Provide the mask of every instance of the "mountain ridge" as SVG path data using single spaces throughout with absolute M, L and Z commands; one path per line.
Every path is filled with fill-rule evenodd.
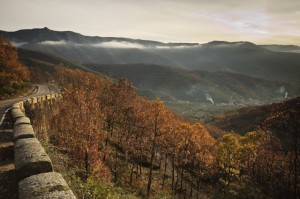
M 61 41 L 63 36 L 70 35 L 69 37 L 65 37 L 65 41 L 71 41 L 72 36 L 81 37 L 78 41 L 81 43 L 83 43 L 79 41 L 84 39 L 81 38 L 88 38 L 84 41 L 86 41 L 90 38 L 92 42 L 98 41 L 99 42 L 104 42 L 116 40 L 120 40 L 132 42 L 144 42 L 150 44 L 149 46 L 161 45 L 164 46 L 170 45 L 171 46 L 201 46 L 199 45 L 206 46 L 213 46 L 225 44 L 227 45 L 232 44 L 243 44 L 254 47 L 255 46 L 271 50 L 275 48 L 284 48 L 287 50 L 299 50 L 300 46 L 295 45 L 271 44 L 262 44 L 258 45 L 252 42 L 246 41 L 234 41 L 232 42 L 220 40 L 215 40 L 205 43 L 200 44 L 196 42 L 163 42 L 154 40 L 144 39 L 135 39 L 124 37 L 112 37 L 92 36 L 88 36 L 72 31 L 58 31 L 50 29 L 47 27 L 43 28 L 22 29 L 15 31 L 10 31 L 0 30 L 0 34 L 7 37 L 9 39 L 14 40 L 20 42 L 24 42 L 24 38 L 28 42 L 35 42 L 48 41 L 46 40 L 53 41 Z M 31 38 L 37 35 L 35 34 L 42 34 L 45 38 Z M 20 36 L 29 33 L 33 35 L 27 35 L 27 37 L 23 37 L 19 38 Z M 53 33 L 57 33 L 60 38 L 53 37 Z M 48 38 L 47 36 L 48 33 Z
M 198 46 L 198 43 L 171 43 L 173 42 L 166 43 L 152 40 L 134 39 L 122 37 L 109 37 L 91 36 L 87 36 L 71 31 L 56 31 L 49 29 L 47 27 L 43 28 L 25 29 L 11 32 L 0 30 L 0 34 L 6 37 L 14 42 L 31 42 L 36 43 L 46 41 L 59 41 L 63 40 L 80 44 L 85 43 L 91 44 L 96 43 L 116 41 L 127 42 L 142 44 L 146 46 Z

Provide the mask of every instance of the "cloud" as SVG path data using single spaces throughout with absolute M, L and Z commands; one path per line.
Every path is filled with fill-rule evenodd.
M 130 42 L 125 42 L 113 41 L 109 41 L 111 42 L 106 42 L 95 44 L 93 44 L 89 45 L 93 47 L 110 48 L 129 48 L 146 49 L 151 49 L 155 48 L 160 49 L 174 49 L 189 48 L 196 47 L 194 46 L 181 45 L 165 46 L 161 45 L 155 46 L 148 46 L 136 43 Z
M 136 43 L 126 42 L 110 41 L 112 42 L 106 42 L 95 44 L 94 44 L 89 45 L 93 47 L 110 48 L 136 48 L 141 49 L 146 47 L 142 45 Z
M 27 42 L 12 42 L 12 45 L 16 47 L 20 47 L 27 44 Z
M 65 45 L 69 43 L 63 40 L 59 40 L 61 41 L 45 41 L 39 42 L 39 44 L 44 45 Z
M 127 42 L 123 42 L 115 41 L 105 42 L 93 44 L 88 44 L 76 43 L 63 40 L 59 40 L 61 41 L 45 41 L 39 42 L 39 44 L 44 45 L 65 45 L 72 46 L 87 47 L 104 48 L 137 48 L 141 49 L 146 47 L 142 45 L 137 43 Z
M 197 47 L 195 46 L 180 45 L 166 46 L 148 46 L 137 43 L 131 42 L 119 41 L 101 42 L 103 43 L 88 44 L 76 43 L 63 40 L 59 41 L 43 41 L 38 43 L 38 44 L 43 45 L 64 45 L 82 47 L 86 47 L 103 48 L 107 48 L 126 49 L 133 49 L 131 48 L 140 49 L 173 49 L 190 48 Z M 18 47 L 28 43 L 24 42 L 22 43 L 14 43 L 16 44 L 14 45 Z
M 176 46 L 157 46 L 153 48 L 162 49 L 178 49 L 189 48 L 193 48 L 201 46 L 202 45 L 192 45 L 194 46 L 186 45 L 180 45 Z
M 105 48 L 144 48 L 144 46 L 136 43 L 126 42 L 121 42 L 115 41 L 105 42 L 93 44 L 88 44 L 76 43 L 63 40 L 59 40 L 61 41 L 45 41 L 39 42 L 39 44 L 44 45 L 66 45 L 71 46 L 88 47 Z

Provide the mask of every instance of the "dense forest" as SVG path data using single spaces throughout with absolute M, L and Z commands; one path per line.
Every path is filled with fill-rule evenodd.
M 265 120 L 263 126 L 242 136 L 233 132 L 227 133 L 218 139 L 213 138 L 210 134 L 216 133 L 217 128 L 208 127 L 198 122 L 193 122 L 180 118 L 168 110 L 160 100 L 151 101 L 137 95 L 134 87 L 127 80 L 112 81 L 107 78 L 87 72 L 76 70 L 58 68 L 56 75 L 63 91 L 63 99 L 59 104 L 41 108 L 38 117 L 42 114 L 47 118 L 39 122 L 41 135 L 56 149 L 58 153 L 64 155 L 67 168 L 76 168 L 72 175 L 78 177 L 76 182 L 71 185 L 79 198 L 94 197 L 105 197 L 109 194 L 96 186 L 105 183 L 110 183 L 123 188 L 137 197 L 170 198 L 201 198 L 205 197 L 214 198 L 297 198 L 299 193 L 299 109 L 276 109 Z M 42 130 L 45 121 L 50 121 L 47 132 Z M 284 139 L 278 136 L 278 131 L 285 132 Z M 77 187 L 85 187 L 84 191 Z
M 300 120 L 299 97 L 288 103 L 280 103 L 273 106 L 257 128 L 242 134 L 236 131 L 225 132 L 213 126 L 207 126 L 202 123 L 181 118 L 167 109 L 161 99 L 149 100 L 137 95 L 135 87 L 129 82 L 123 79 L 116 81 L 104 76 L 81 70 L 75 70 L 61 65 L 51 69 L 51 83 L 56 83 L 61 90 L 63 98 L 59 101 L 48 104 L 41 104 L 34 110 L 28 110 L 27 114 L 32 120 L 37 136 L 42 142 L 53 160 L 56 170 L 62 173 L 78 198 L 299 198 L 299 157 L 300 143 L 299 138 Z M 5 91 L 25 82 L 29 81 L 29 70 L 17 61 L 16 49 L 6 40 L 1 38 L 1 67 L 0 76 L 1 92 Z M 35 73 L 32 69 L 31 74 L 39 74 L 42 72 Z

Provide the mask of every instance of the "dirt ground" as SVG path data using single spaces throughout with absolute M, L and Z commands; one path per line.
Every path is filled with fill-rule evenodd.
M 13 143 L 13 130 L 11 118 L 10 114 L 7 114 L 1 126 L 0 127 L 0 199 L 17 199 L 18 197 L 18 185 L 16 179 L 14 160 Z

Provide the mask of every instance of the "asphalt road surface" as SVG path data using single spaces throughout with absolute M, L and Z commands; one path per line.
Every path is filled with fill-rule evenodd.
M 8 100 L 0 101 L 0 127 L 2 123 L 5 116 L 6 111 L 15 103 L 20 101 L 27 100 L 28 98 L 41 96 L 42 95 L 46 95 L 52 93 L 57 92 L 57 90 L 54 86 L 42 85 L 38 85 L 38 91 L 34 94 L 28 96 L 16 98 Z

